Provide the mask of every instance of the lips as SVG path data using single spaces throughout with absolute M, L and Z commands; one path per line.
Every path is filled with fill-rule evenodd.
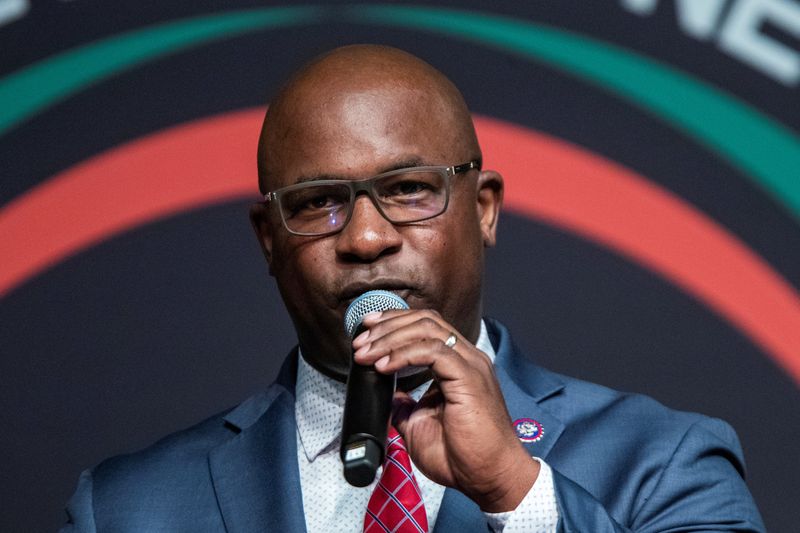
M 395 294 L 405 300 L 409 297 L 409 295 L 415 292 L 415 288 L 405 281 L 392 279 L 378 279 L 365 282 L 356 282 L 346 285 L 340 293 L 339 299 L 341 304 L 345 306 L 350 304 L 356 298 L 367 291 L 376 290 L 384 290 Z

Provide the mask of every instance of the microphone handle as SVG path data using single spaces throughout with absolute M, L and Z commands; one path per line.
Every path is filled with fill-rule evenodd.
M 387 375 L 377 372 L 374 367 L 357 364 L 352 360 L 347 382 L 346 399 L 344 409 L 340 454 L 344 467 L 344 475 L 347 482 L 356 487 L 368 486 L 374 479 L 377 468 L 383 463 L 385 453 L 388 428 L 396 382 L 395 374 Z M 353 336 L 354 339 L 364 328 L 360 324 Z

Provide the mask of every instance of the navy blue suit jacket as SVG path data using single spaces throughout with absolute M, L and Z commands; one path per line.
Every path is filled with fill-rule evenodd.
M 678 531 L 764 531 L 760 517 L 743 480 L 743 454 L 733 429 L 724 422 L 695 414 L 673 411 L 644 396 L 627 394 L 552 373 L 537 366 L 518 352 L 505 328 L 497 322 L 486 320 L 496 353 L 496 372 L 512 419 L 531 418 L 541 422 L 545 433 L 539 441 L 525 444 L 531 454 L 543 458 L 553 469 L 561 530 L 580 532 L 628 531 L 653 532 Z M 113 458 L 82 474 L 77 490 L 68 505 L 69 522 L 63 532 L 211 532 L 306 531 L 298 471 L 294 409 L 294 390 L 297 361 L 294 353 L 285 363 L 274 385 L 230 411 L 166 438 L 139 453 Z M 460 492 L 447 488 L 435 526 L 435 532 L 487 532 L 481 510 Z

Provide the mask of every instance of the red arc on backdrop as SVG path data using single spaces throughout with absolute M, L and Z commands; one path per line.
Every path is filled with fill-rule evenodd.
M 631 170 L 571 144 L 542 133 L 480 115 L 474 119 L 486 158 L 484 167 L 498 169 L 506 178 L 506 208 L 577 234 L 612 249 L 690 293 L 741 331 L 800 384 L 800 294 L 742 241 L 683 200 Z M 0 212 L 0 256 L 5 258 L 0 274 L 0 298 L 24 282 L 69 257 L 122 232 L 180 212 L 242 198 L 257 198 L 253 140 L 258 136 L 264 109 L 248 109 L 193 121 L 128 142 L 97 155 L 49 179 L 7 204 Z M 58 213 L 58 225 L 41 213 Z

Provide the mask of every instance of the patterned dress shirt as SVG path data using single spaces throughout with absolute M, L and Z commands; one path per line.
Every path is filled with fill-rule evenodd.
M 362 531 L 365 511 L 372 492 L 380 477 L 380 468 L 372 485 L 361 488 L 351 486 L 344 479 L 339 452 L 344 401 L 346 394 L 345 385 L 318 372 L 305 361 L 301 354 L 299 358 L 296 390 L 297 450 L 302 496 L 308 533 L 343 532 L 358 533 Z M 519 532 L 534 533 L 555 532 L 558 516 L 551 469 L 545 462 L 537 458 L 532 458 L 540 462 L 541 468 L 538 479 L 515 511 L 500 513 L 484 513 L 489 527 L 495 532 L 514 533 Z M 427 478 L 412 464 L 422 495 L 431 529 L 433 529 L 443 497 L 445 487 L 435 483 Z M 476 346 L 494 362 L 495 352 L 489 340 L 485 324 L 482 320 L 480 335 Z M 408 393 L 417 401 L 430 385 L 429 381 Z

